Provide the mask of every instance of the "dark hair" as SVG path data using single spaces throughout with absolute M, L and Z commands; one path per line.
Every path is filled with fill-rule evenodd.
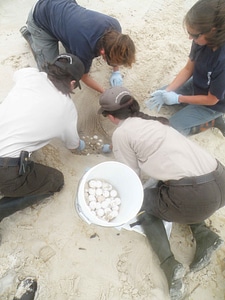
M 121 120 L 128 119 L 126 118 L 133 117 L 137 117 L 148 120 L 152 120 L 161 122 L 162 124 L 169 125 L 169 123 L 168 119 L 163 117 L 159 117 L 151 116 L 140 111 L 140 106 L 136 99 L 135 99 L 129 95 L 125 95 L 121 100 L 120 103 L 121 105 L 124 104 L 132 99 L 133 100 L 131 104 L 127 106 L 122 108 L 115 111 L 108 111 L 104 110 L 101 114 L 105 117 L 110 114 L 111 115 Z
M 47 73 L 48 77 L 57 89 L 63 93 L 63 94 L 68 95 L 72 93 L 70 85 L 71 81 L 75 79 L 69 73 L 65 71 L 61 68 L 53 64 L 47 63 L 44 68 L 45 72 Z M 61 59 L 58 61 L 62 61 L 65 59 Z
M 206 41 L 208 46 L 212 48 L 214 47 L 218 47 L 222 46 L 225 42 L 225 0 L 200 0 L 195 3 L 187 13 L 184 19 L 184 26 L 189 26 L 194 29 L 200 33 L 204 33 Z M 211 28 L 215 28 L 216 30 L 214 33 Z
M 102 47 L 105 51 L 106 59 L 108 64 L 111 65 L 122 65 L 126 67 L 130 67 L 133 65 L 131 64 L 135 62 L 135 52 L 136 52 L 134 43 L 131 38 L 127 35 L 126 35 L 114 30 L 109 30 L 103 35 L 99 41 L 98 45 L 98 49 L 101 50 Z

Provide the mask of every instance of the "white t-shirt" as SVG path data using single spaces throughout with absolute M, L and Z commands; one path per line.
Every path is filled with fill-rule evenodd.
M 67 149 L 76 149 L 79 145 L 79 136 L 77 130 L 77 110 L 71 98 L 61 93 L 52 83 L 47 77 L 47 73 L 40 72 L 35 68 L 24 68 L 15 72 L 14 77 L 15 85 L 8 95 L 0 105 L 0 157 L 19 157 L 21 150 L 32 152 L 37 150 L 49 143 L 52 139 L 57 138 L 61 139 Z
M 209 173 L 215 170 L 217 166 L 216 159 L 198 145 L 182 135 L 177 131 L 171 127 L 164 125 L 157 121 L 149 120 L 145 120 L 138 117 L 132 117 L 120 122 L 113 134 L 112 138 L 114 155 L 117 160 L 129 166 L 140 176 L 142 172 L 150 177 L 163 181 L 170 180 L 178 180 L 184 177 L 197 176 Z

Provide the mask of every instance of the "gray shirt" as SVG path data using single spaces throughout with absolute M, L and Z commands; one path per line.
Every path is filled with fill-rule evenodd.
M 211 172 L 215 170 L 217 166 L 217 160 L 195 143 L 182 135 L 177 131 L 171 127 L 164 125 L 157 121 L 149 120 L 145 120 L 138 117 L 134 117 L 121 121 L 112 136 L 113 150 L 114 155 L 117 161 L 124 163 L 130 167 L 140 176 L 142 173 L 155 179 L 164 181 L 169 180 L 178 180 L 184 177 L 197 176 L 203 175 Z

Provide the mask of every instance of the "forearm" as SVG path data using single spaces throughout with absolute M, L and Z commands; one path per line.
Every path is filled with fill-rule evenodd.
M 216 97 L 209 93 L 208 95 L 196 95 L 192 96 L 184 95 L 179 95 L 179 97 L 178 99 L 180 103 L 194 104 L 197 105 L 214 105 L 219 101 Z
M 105 89 L 100 85 L 93 79 L 91 78 L 89 74 L 84 74 L 81 79 L 87 86 L 97 91 L 98 92 L 103 93 Z
M 185 66 L 178 74 L 175 78 L 168 86 L 166 89 L 168 91 L 174 91 L 176 90 L 184 84 L 193 74 L 195 63 L 189 59 L 188 60 Z
M 185 68 L 181 70 L 176 77 L 168 86 L 166 89 L 168 91 L 174 91 L 176 90 L 184 84 L 192 75 L 192 73 L 187 70 Z

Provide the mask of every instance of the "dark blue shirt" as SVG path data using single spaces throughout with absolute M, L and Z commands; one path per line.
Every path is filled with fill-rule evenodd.
M 105 32 L 111 29 L 121 32 L 121 27 L 118 21 L 114 18 L 101 13 L 86 9 L 77 4 L 74 0 L 39 0 L 35 7 L 33 15 L 36 24 L 55 38 L 62 43 L 67 52 L 71 53 L 79 57 L 84 64 L 85 68 L 85 73 L 89 73 L 93 58 L 99 56 L 97 45 L 98 40 L 100 39 Z
M 209 91 L 211 94 L 215 96 L 219 99 L 218 103 L 212 106 L 207 106 L 207 107 L 217 111 L 225 112 L 225 45 L 221 46 L 215 51 L 214 51 L 206 45 L 204 46 L 199 46 L 193 41 L 191 51 L 189 56 L 191 60 L 195 62 L 195 65 L 193 75 L 194 95 L 207 95 Z

